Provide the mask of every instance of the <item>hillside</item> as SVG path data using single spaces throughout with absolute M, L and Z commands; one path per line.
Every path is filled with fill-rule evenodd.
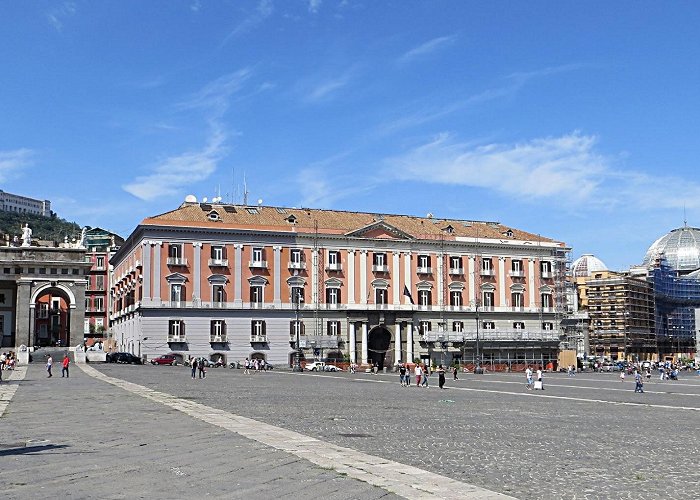
M 23 224 L 28 224 L 32 230 L 32 238 L 35 240 L 46 240 L 62 242 L 67 234 L 69 239 L 80 236 L 81 228 L 77 223 L 64 220 L 55 216 L 50 217 L 46 217 L 30 214 L 21 214 L 13 212 L 0 211 L 0 234 L 9 234 L 11 240 L 14 235 L 21 236 Z

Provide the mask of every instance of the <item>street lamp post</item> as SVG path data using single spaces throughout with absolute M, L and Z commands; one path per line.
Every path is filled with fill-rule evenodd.
M 476 360 L 475 373 L 481 373 L 481 359 L 480 355 L 479 336 L 479 327 L 480 321 L 479 314 L 479 304 L 475 302 L 476 320 Z
M 300 344 L 300 333 L 299 312 L 300 306 L 303 301 L 303 297 L 298 289 L 296 289 L 293 298 L 295 313 L 295 321 L 296 343 L 296 350 L 293 371 L 300 372 L 302 371 L 301 362 L 302 352 Z

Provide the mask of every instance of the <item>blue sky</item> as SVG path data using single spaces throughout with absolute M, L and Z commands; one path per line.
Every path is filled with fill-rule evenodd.
M 0 189 L 51 200 L 58 215 L 83 224 L 104 227 L 127 236 L 142 218 L 178 207 L 187 194 L 241 202 L 244 174 L 252 202 L 262 198 L 266 204 L 491 220 L 568 242 L 576 255 L 594 253 L 615 270 L 640 262 L 652 241 L 683 222 L 685 208 L 689 225 L 700 226 L 700 180 L 697 175 L 700 72 L 700 5 L 695 2 L 444 1 L 268 0 L 69 2 L 35 0 L 0 4 Z

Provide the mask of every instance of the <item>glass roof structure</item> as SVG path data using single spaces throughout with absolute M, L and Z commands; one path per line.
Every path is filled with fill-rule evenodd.
M 700 229 L 686 226 L 680 228 L 674 229 L 654 242 L 647 251 L 643 261 L 643 265 L 648 266 L 652 265 L 657 257 L 661 254 L 663 254 L 669 266 L 673 269 L 681 274 L 686 274 L 695 270 L 700 269 Z
M 607 266 L 598 258 L 591 254 L 584 254 L 573 262 L 572 266 L 572 270 L 574 277 L 586 277 L 591 276 L 592 273 L 599 271 L 603 271 L 607 270 Z

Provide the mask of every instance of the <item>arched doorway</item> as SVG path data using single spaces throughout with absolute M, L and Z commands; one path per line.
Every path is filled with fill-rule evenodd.
M 71 298 L 63 289 L 56 287 L 50 287 L 42 290 L 38 294 L 34 302 L 34 331 L 35 345 L 44 346 L 71 346 L 70 332 L 71 328 Z
M 376 364 L 380 367 L 390 366 L 392 360 L 390 358 L 391 356 L 390 349 L 392 334 L 385 326 L 377 326 L 370 331 L 368 335 L 368 362 L 373 365 Z

